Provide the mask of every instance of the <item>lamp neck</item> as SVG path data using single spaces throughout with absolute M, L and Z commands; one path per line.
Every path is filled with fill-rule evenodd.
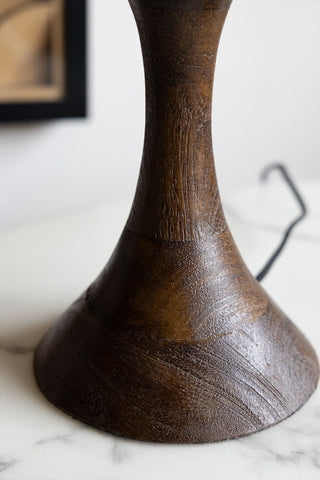
M 176 241 L 193 241 L 209 235 L 219 233 L 225 229 L 225 223 L 218 191 L 213 157 L 211 123 L 212 94 L 213 80 L 218 46 L 223 26 L 231 0 L 129 0 L 137 23 L 143 52 L 146 87 L 146 117 L 145 138 L 142 164 L 135 198 L 127 226 L 130 230 L 139 235 L 159 240 Z

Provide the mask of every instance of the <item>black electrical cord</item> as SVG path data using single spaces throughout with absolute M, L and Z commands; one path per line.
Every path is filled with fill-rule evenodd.
M 301 211 L 300 215 L 292 221 L 285 231 L 282 239 L 279 245 L 256 277 L 256 279 L 260 282 L 263 280 L 270 270 L 274 263 L 278 258 L 285 246 L 292 232 L 297 225 L 299 223 L 306 217 L 307 213 L 307 209 L 305 204 L 298 190 L 284 165 L 280 164 L 271 164 L 264 169 L 261 176 L 261 180 L 263 181 L 267 180 L 270 173 L 275 170 L 279 170 L 282 175 L 284 179 L 298 203 L 300 207 Z

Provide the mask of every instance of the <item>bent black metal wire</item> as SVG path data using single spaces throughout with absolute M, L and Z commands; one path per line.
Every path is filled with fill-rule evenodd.
M 270 270 L 274 263 L 278 258 L 287 243 L 290 236 L 295 227 L 306 217 L 307 213 L 307 209 L 305 204 L 298 190 L 288 172 L 285 166 L 281 164 L 271 164 L 264 169 L 261 176 L 261 180 L 266 181 L 270 173 L 275 170 L 279 170 L 290 189 L 300 207 L 301 212 L 298 217 L 291 222 L 285 231 L 282 239 L 279 245 L 256 277 L 256 279 L 260 282 L 263 280 Z

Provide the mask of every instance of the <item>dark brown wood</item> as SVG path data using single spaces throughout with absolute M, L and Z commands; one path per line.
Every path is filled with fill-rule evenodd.
M 249 434 L 275 424 L 295 412 L 311 395 L 318 383 L 319 367 L 315 352 L 305 338 L 268 296 L 243 263 L 225 221 L 218 192 L 212 151 L 211 124 L 212 83 L 219 39 L 230 1 L 224 0 L 130 0 L 140 34 L 145 66 L 147 99 L 145 144 L 138 187 L 127 225 L 109 262 L 99 277 L 46 335 L 38 347 L 35 358 L 35 373 L 40 388 L 53 403 L 66 412 L 100 429 L 136 439 L 172 443 L 210 442 Z

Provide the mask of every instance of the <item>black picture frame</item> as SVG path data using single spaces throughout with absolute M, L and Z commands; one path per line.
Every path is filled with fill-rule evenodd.
M 64 7 L 65 65 L 65 91 L 62 100 L 46 102 L 38 102 L 0 103 L 0 122 L 43 120 L 63 118 L 87 117 L 87 4 L 86 0 L 65 0 Z

